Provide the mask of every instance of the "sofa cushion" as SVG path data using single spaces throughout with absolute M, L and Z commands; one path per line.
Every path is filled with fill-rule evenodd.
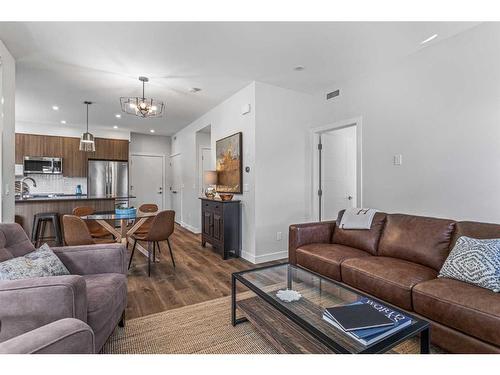
M 35 250 L 35 248 L 20 225 L 15 223 L 8 223 L 6 224 L 0 224 L 0 262 L 16 257 L 23 256 Z
M 450 248 L 453 248 L 458 238 L 465 236 L 478 239 L 493 239 L 500 238 L 500 224 L 494 224 L 475 222 L 465 221 L 463 222 L 457 222 L 455 228 Z
M 345 210 L 341 210 L 337 220 L 337 224 L 333 233 L 332 240 L 333 243 L 347 246 L 363 250 L 375 255 L 377 254 L 377 247 L 384 225 L 386 218 L 386 213 L 378 212 L 374 215 L 370 230 L 340 229 L 340 222 Z
M 435 321 L 500 347 L 500 297 L 492 291 L 452 279 L 441 278 L 424 282 L 415 286 L 413 290 L 413 303 L 415 312 Z
M 451 220 L 416 216 L 399 214 L 388 214 L 386 224 L 379 243 L 378 250 L 378 255 L 388 257 L 398 258 L 423 265 L 432 268 L 437 271 L 440 270 L 449 253 L 450 242 L 454 228 L 455 222 Z
M 86 283 L 88 307 L 87 323 L 91 326 L 95 334 L 96 351 L 99 351 L 102 346 L 115 328 L 117 322 L 126 306 L 127 296 L 127 284 L 126 275 L 113 273 L 103 274 L 83 275 Z
M 445 277 L 454 279 L 482 287 L 500 293 L 500 239 L 477 239 L 463 236 L 458 239 L 439 273 L 438 277 Z
M 370 256 L 370 254 L 364 251 L 350 247 L 336 244 L 315 243 L 301 246 L 296 250 L 297 264 L 334 280 L 341 281 L 341 277 L 340 266 L 343 261 L 347 259 Z
M 412 301 L 411 292 L 413 287 L 418 283 L 436 278 L 438 273 L 431 268 L 404 260 L 393 258 L 377 256 L 345 260 L 341 266 L 341 271 L 342 281 L 345 283 L 407 310 L 412 310 Z

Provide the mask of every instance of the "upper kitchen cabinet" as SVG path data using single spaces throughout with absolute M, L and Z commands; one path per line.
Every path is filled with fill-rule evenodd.
M 129 145 L 129 140 L 122 140 L 102 138 L 96 138 L 96 152 L 83 152 L 79 150 L 80 138 L 24 134 L 16 133 L 16 147 L 15 154 L 16 164 L 22 164 L 25 156 L 35 156 L 58 157 L 63 158 L 63 175 L 67 177 L 87 177 L 87 163 L 88 159 L 98 159 L 128 161 Z
M 83 177 L 87 176 L 87 155 L 85 152 L 79 151 L 80 138 L 63 137 L 63 151 L 62 155 L 63 161 L 63 175 L 67 177 Z
M 129 140 L 123 140 L 103 138 L 96 138 L 95 140 L 96 144 L 95 145 L 96 151 L 92 153 L 88 153 L 88 159 L 99 159 L 112 160 L 127 161 L 129 152 Z

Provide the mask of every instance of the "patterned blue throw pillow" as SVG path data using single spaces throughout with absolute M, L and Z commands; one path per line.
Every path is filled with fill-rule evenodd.
M 34 251 L 23 256 L 14 258 L 0 263 L 0 280 L 14 280 L 38 277 L 68 275 L 70 274 L 68 270 L 47 244 L 43 244 L 42 246 Z
M 445 262 L 438 276 L 450 278 L 476 285 L 491 290 L 496 293 L 500 292 L 500 239 L 483 239 L 483 240 L 462 236 L 457 240 L 455 245 Z

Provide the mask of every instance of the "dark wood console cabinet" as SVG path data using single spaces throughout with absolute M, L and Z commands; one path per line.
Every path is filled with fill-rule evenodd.
M 211 244 L 217 250 L 222 253 L 223 259 L 230 257 L 239 257 L 241 248 L 241 223 L 240 200 L 225 201 L 213 199 L 200 198 L 201 202 L 202 239 L 201 243 L 204 248 L 207 242 Z

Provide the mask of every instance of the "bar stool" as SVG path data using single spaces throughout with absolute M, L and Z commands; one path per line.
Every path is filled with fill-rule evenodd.
M 33 227 L 32 232 L 31 240 L 35 247 L 38 247 L 40 242 L 47 240 L 54 240 L 57 246 L 62 246 L 62 237 L 60 224 L 59 217 L 59 213 L 49 212 L 47 213 L 39 213 L 34 215 Z M 51 222 L 53 226 L 54 233 L 55 237 L 45 237 L 46 222 Z

